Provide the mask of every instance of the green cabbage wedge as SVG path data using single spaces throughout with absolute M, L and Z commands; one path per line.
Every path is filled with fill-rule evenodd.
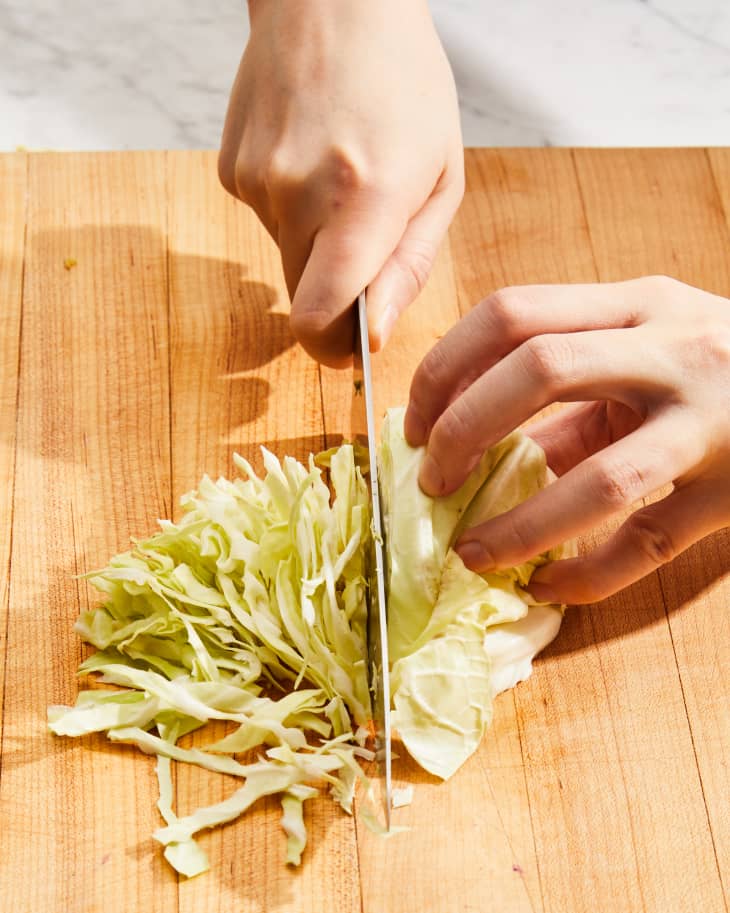
M 557 607 L 537 607 L 524 587 L 536 567 L 563 554 L 560 548 L 520 566 L 500 573 L 480 575 L 468 570 L 452 547 L 461 532 L 517 505 L 545 486 L 548 480 L 544 454 L 535 442 L 517 431 L 487 451 L 459 490 L 442 499 L 431 499 L 420 490 L 417 477 L 424 450 L 409 447 L 403 434 L 403 409 L 388 412 L 383 427 L 380 455 L 386 541 L 388 548 L 388 582 L 389 644 L 394 711 L 393 724 L 410 754 L 424 769 L 444 779 L 450 777 L 476 749 L 490 720 L 494 695 L 530 675 L 532 657 L 556 635 L 563 612 Z

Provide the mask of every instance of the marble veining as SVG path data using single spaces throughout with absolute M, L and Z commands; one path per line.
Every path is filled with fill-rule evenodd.
M 486 0 L 431 0 L 434 18 L 455 72 L 459 92 L 465 143 L 472 145 L 730 145 L 730 3 L 723 0 L 515 0 L 503 4 Z M 0 150 L 17 147 L 70 149 L 211 148 L 218 146 L 229 90 L 248 32 L 244 0 L 155 0 L 127 0 L 123 5 L 84 0 L 59 5 L 56 0 L 5 0 L 0 11 Z

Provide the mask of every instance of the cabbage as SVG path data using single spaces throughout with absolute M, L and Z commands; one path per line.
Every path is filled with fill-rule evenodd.
M 417 478 L 424 448 L 410 448 L 403 434 L 404 409 L 389 411 L 383 424 L 380 464 L 388 561 L 388 628 L 394 713 L 392 723 L 410 753 L 423 768 L 445 780 L 475 751 L 490 721 L 493 699 L 507 680 L 510 687 L 529 674 L 532 657 L 556 634 L 561 615 L 559 608 L 542 608 L 533 623 L 529 607 L 535 602 L 524 587 L 536 566 L 563 554 L 558 548 L 519 567 L 483 576 L 468 570 L 452 547 L 462 531 L 517 505 L 547 484 L 547 468 L 541 447 L 517 431 L 487 451 L 461 487 L 448 497 L 433 500 L 422 493 Z
M 365 746 L 371 709 L 366 670 L 366 559 L 370 525 L 368 494 L 353 445 L 345 445 L 305 464 L 263 450 L 265 473 L 260 478 L 242 457 L 233 457 L 242 477 L 233 481 L 204 477 L 197 490 L 183 497 L 180 522 L 160 521 L 160 531 L 86 576 L 104 596 L 104 605 L 81 614 L 75 630 L 97 649 L 78 669 L 122 690 L 82 689 L 74 707 L 49 707 L 49 728 L 60 737 L 105 732 L 110 740 L 134 745 L 157 758 L 158 808 L 165 824 L 154 833 L 172 867 L 189 877 L 206 870 L 209 860 L 195 839 L 201 831 L 235 820 L 263 795 L 280 795 L 287 862 L 297 866 L 307 843 L 302 805 L 323 787 L 350 814 L 356 785 L 367 780 L 361 762 L 374 759 Z M 546 483 L 544 459 L 538 446 L 516 433 L 487 452 L 458 493 L 434 502 L 416 484 L 423 450 L 410 448 L 403 438 L 403 410 L 392 410 L 385 419 L 380 457 L 388 551 L 389 636 L 392 664 L 394 722 L 407 749 L 421 766 L 445 779 L 476 749 L 490 719 L 494 694 L 529 674 L 532 657 L 558 631 L 560 610 L 535 606 L 523 587 L 535 567 L 558 552 L 498 575 L 480 576 L 468 570 L 451 546 L 462 529 L 517 504 Z M 223 801 L 179 818 L 173 807 L 171 763 L 191 764 L 239 779 L 242 784 Z M 215 741 L 180 742 L 211 720 L 225 721 L 227 732 Z M 367 800 L 360 811 L 367 826 L 380 829 Z

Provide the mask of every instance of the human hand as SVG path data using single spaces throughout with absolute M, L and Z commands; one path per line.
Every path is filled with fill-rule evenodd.
M 353 301 L 368 286 L 369 324 L 373 349 L 383 346 L 396 319 L 426 283 L 439 245 L 463 195 L 463 158 L 457 98 L 452 73 L 432 23 L 426 0 L 372 0 L 366 3 L 344 3 L 340 0 L 264 0 L 250 3 L 251 33 L 231 95 L 219 156 L 219 178 L 228 191 L 253 207 L 280 249 L 286 282 L 292 302 L 291 324 L 298 341 L 318 360 L 337 367 L 349 364 L 353 343 Z
M 476 570 L 513 566 L 596 525 L 671 482 L 674 488 L 664 499 L 638 509 L 606 542 L 585 555 L 548 564 L 534 573 L 529 588 L 539 601 L 582 603 L 600 600 L 664 564 L 704 536 L 730 524 L 730 301 L 664 277 L 650 277 L 615 284 L 513 287 L 487 297 L 445 336 L 425 358 L 414 375 L 405 422 L 406 437 L 413 446 L 428 444 L 419 480 L 424 491 L 433 495 L 447 494 L 459 487 L 484 450 L 553 401 L 574 404 L 525 428 L 542 447 L 558 480 L 516 508 L 464 533 L 456 547 L 467 565 Z

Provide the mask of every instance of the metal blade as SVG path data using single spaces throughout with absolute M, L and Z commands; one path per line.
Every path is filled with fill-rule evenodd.
M 372 503 L 372 510 L 370 563 L 368 577 L 368 674 L 375 729 L 376 756 L 379 772 L 384 784 L 382 792 L 386 829 L 390 828 L 392 777 L 390 702 L 390 684 L 387 633 L 387 612 L 385 586 L 386 572 L 384 534 L 378 478 L 376 442 L 370 351 L 366 306 L 366 293 L 361 292 L 356 307 L 353 407 L 352 411 L 353 431 L 356 441 L 362 444 L 367 454 L 368 474 Z

